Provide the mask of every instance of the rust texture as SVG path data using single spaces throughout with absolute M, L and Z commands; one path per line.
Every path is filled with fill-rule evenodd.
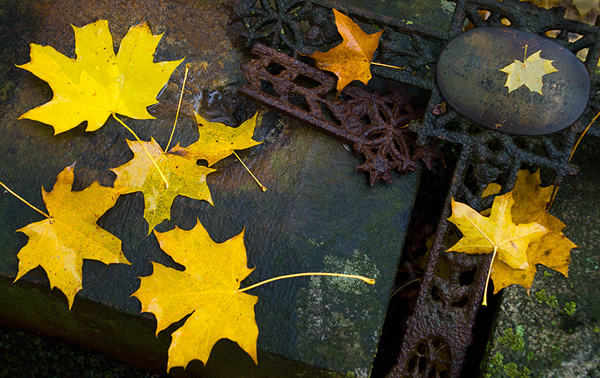
M 260 57 L 241 67 L 249 85 L 242 86 L 240 92 L 246 96 L 265 105 L 275 108 L 289 116 L 306 122 L 350 144 L 355 152 L 365 157 L 365 162 L 356 168 L 369 173 L 371 186 L 380 179 L 392 183 L 391 171 L 396 171 L 401 174 L 416 170 L 418 158 L 422 159 L 428 167 L 437 155 L 436 148 L 429 146 L 417 147 L 415 134 L 407 129 L 409 121 L 422 117 L 423 109 L 413 105 L 415 97 L 402 90 L 393 91 L 386 95 L 380 95 L 355 87 L 348 87 L 337 97 L 336 80 L 326 73 L 261 44 L 256 44 L 251 51 Z
M 451 225 L 446 219 L 450 216 L 450 201 L 452 197 L 480 211 L 490 206 L 493 198 L 481 198 L 482 191 L 491 182 L 501 183 L 504 193 L 512 189 L 519 169 L 536 166 L 553 178 L 553 184 L 559 185 L 566 176 L 576 174 L 578 168 L 569 162 L 569 156 L 577 139 L 600 108 L 596 93 L 600 88 L 600 81 L 596 72 L 600 51 L 600 28 L 564 18 L 564 8 L 543 9 L 517 0 L 453 0 L 456 6 L 450 28 L 443 33 L 414 24 L 408 25 L 400 20 L 323 0 L 300 2 L 289 0 L 269 1 L 239 1 L 232 6 L 233 18 L 242 22 L 249 46 L 261 41 L 293 56 L 312 54 L 317 48 L 334 45 L 340 41 L 330 9 L 335 7 L 349 16 L 362 27 L 378 26 L 379 30 L 385 28 L 375 61 L 403 67 L 402 71 L 380 67 L 371 67 L 374 75 L 421 89 L 428 93 L 427 104 L 423 118 L 409 122 L 409 129 L 418 135 L 418 143 L 423 146 L 438 141 L 454 144 L 459 152 L 451 185 L 436 233 L 414 312 L 408 320 L 406 332 L 403 337 L 401 352 L 390 377 L 458 377 L 464 364 L 467 350 L 473 339 L 473 329 L 483 293 L 486 276 L 491 258 L 490 254 L 479 256 L 444 252 L 447 248 L 444 242 Z M 559 31 L 555 41 L 575 53 L 587 49 L 588 53 L 584 63 L 590 74 L 591 83 L 590 100 L 582 117 L 567 129 L 550 135 L 536 136 L 509 135 L 495 130 L 485 129 L 463 117 L 446 104 L 437 87 L 434 77 L 438 57 L 445 44 L 462 31 L 468 20 L 476 27 L 501 26 L 503 18 L 511 22 L 511 27 L 540 35 L 552 30 Z M 285 106 L 294 106 L 289 97 L 263 97 L 262 103 L 284 110 Z M 314 107 L 318 115 L 319 99 L 309 106 L 304 121 L 317 126 L 318 120 L 308 116 Z M 260 78 L 249 77 L 258 96 Z M 329 123 L 323 127 L 335 136 L 338 128 Z M 291 86 L 295 77 L 286 81 L 281 77 L 280 87 Z M 484 21 L 479 14 L 480 9 L 490 11 L 490 16 Z M 587 135 L 600 136 L 598 128 L 592 127 Z M 568 39 L 573 35 L 582 36 L 576 42 Z M 289 60 L 290 67 L 299 64 Z M 247 88 L 246 93 L 252 97 L 251 91 Z

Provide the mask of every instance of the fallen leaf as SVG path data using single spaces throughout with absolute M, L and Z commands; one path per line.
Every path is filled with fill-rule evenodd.
M 572 0 L 572 4 L 577 10 L 579 14 L 582 18 L 586 16 L 594 9 L 596 9 L 600 11 L 599 6 L 599 0 Z
M 537 264 L 542 264 L 567 276 L 570 262 L 570 250 L 578 247 L 561 232 L 566 225 L 557 218 L 546 211 L 546 207 L 551 198 L 554 186 L 542 187 L 539 172 L 532 174 L 527 170 L 520 170 L 512 193 L 515 201 L 512 211 L 513 221 L 519 223 L 537 222 L 549 230 L 538 242 L 529 244 L 526 254 L 533 268 Z M 491 275 L 494 285 L 494 293 L 513 283 L 518 282 L 528 290 L 531 286 L 537 269 L 532 269 L 521 271 L 516 271 L 505 264 L 495 261 Z
M 457 226 L 463 235 L 459 241 L 446 251 L 461 252 L 473 254 L 497 253 L 496 259 L 504 262 L 513 269 L 532 269 L 526 254 L 527 248 L 530 243 L 539 241 L 548 230 L 540 224 L 534 222 L 518 225 L 513 222 L 510 210 L 514 203 L 511 192 L 494 198 L 490 216 L 486 218 L 465 204 L 452 200 L 452 214 L 449 220 Z
M 54 93 L 52 100 L 23 114 L 19 119 L 29 119 L 49 124 L 54 127 L 55 134 L 67 131 L 87 120 L 87 131 L 94 131 L 103 126 L 109 116 L 114 113 L 137 119 L 154 119 L 145 108 L 158 102 L 156 98 L 159 92 L 165 85 L 172 73 L 183 60 L 153 63 L 154 54 L 162 35 L 152 35 L 148 24 L 134 25 L 122 40 L 118 53 L 114 53 L 112 36 L 109 30 L 107 21 L 100 20 L 80 28 L 74 26 L 76 59 L 69 58 L 49 46 L 31 44 L 31 62 L 18 66 L 29 71 L 49 84 Z
M 257 362 L 257 347 L 258 328 L 255 319 L 254 307 L 259 298 L 239 291 L 240 283 L 254 270 L 248 268 L 242 232 L 223 243 L 215 243 L 199 221 L 190 232 L 179 228 L 163 233 L 154 232 L 162 249 L 178 263 L 185 267 L 184 271 L 172 269 L 153 262 L 153 274 L 147 277 L 142 277 L 139 289 L 131 295 L 137 297 L 142 305 L 142 312 L 152 312 L 157 320 L 157 334 L 172 324 L 191 314 L 182 326 L 172 334 L 172 340 L 168 354 L 168 371 L 175 366 L 185 366 L 195 358 L 206 364 L 213 347 L 218 340 L 226 338 L 235 342 Z
M 373 59 L 374 53 L 377 48 L 383 30 L 379 32 L 369 35 L 363 32 L 358 25 L 354 23 L 351 19 L 333 8 L 337 29 L 343 39 L 342 43 L 336 46 L 325 53 L 317 52 L 309 56 L 315 59 L 315 64 L 317 68 L 332 72 L 338 77 L 337 88 L 338 92 L 342 91 L 344 87 L 354 80 L 358 80 L 367 84 L 371 78 L 370 66 Z
M 542 89 L 543 83 L 542 78 L 544 75 L 559 71 L 551 64 L 554 61 L 540 58 L 541 49 L 527 58 L 523 62 L 516 60 L 514 62 L 499 70 L 508 74 L 508 75 L 505 85 L 509 89 L 509 93 L 524 85 L 532 92 L 536 92 L 542 95 Z
M 101 186 L 96 182 L 82 191 L 75 192 L 71 190 L 74 178 L 73 165 L 64 169 L 59 175 L 52 191 L 47 193 L 42 187 L 42 195 L 50 217 L 44 220 L 30 224 L 18 230 L 28 235 L 29 241 L 18 253 L 19 269 L 15 281 L 34 268 L 41 266 L 47 273 L 51 288 L 56 287 L 64 293 L 71 309 L 76 294 L 82 287 L 82 271 L 83 259 L 97 260 L 106 264 L 119 263 L 130 264 L 122 253 L 120 240 L 116 237 L 98 226 L 96 222 L 117 200 L 119 193 L 111 188 Z
M 532 3 L 540 7 L 547 9 L 549 9 L 553 7 L 559 6 L 559 0 L 519 0 L 522 2 L 527 2 Z M 576 1 L 578 0 L 574 0 L 572 1 Z
M 112 170 L 117 176 L 114 185 L 114 189 L 124 194 L 143 191 L 145 203 L 144 217 L 149 225 L 148 234 L 162 221 L 170 219 L 171 205 L 176 196 L 180 195 L 199 200 L 205 200 L 212 205 L 212 198 L 205 177 L 216 170 L 210 168 L 197 165 L 196 162 L 171 153 L 165 153 L 152 137 L 150 142 L 127 141 L 130 148 L 134 153 L 134 158 L 125 164 Z M 150 159 L 149 155 L 153 157 L 169 183 L 168 188 Z M 146 147 L 149 154 L 145 153 L 142 144 Z
M 495 183 L 490 183 L 484 190 L 482 193 L 482 198 L 499 193 L 501 191 L 501 187 L 499 184 Z
M 258 114 L 257 112 L 252 118 L 247 120 L 238 127 L 229 127 L 221 123 L 216 123 L 210 122 L 194 112 L 198 126 L 199 140 L 184 148 L 178 144 L 170 150 L 170 153 L 176 154 L 188 159 L 197 160 L 203 159 L 207 161 L 209 167 L 218 161 L 232 154 L 236 150 L 240 150 L 252 147 L 261 143 L 252 139 Z

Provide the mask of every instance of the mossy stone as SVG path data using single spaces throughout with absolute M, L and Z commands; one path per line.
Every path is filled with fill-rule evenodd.
M 567 177 L 559 190 L 551 212 L 567 225 L 563 233 L 580 247 L 571 251 L 571 261 L 568 278 L 539 264 L 529 297 L 522 287 L 516 285 L 506 288 L 501 295 L 500 304 L 486 353 L 481 364 L 483 375 L 493 377 L 519 376 L 541 377 L 554 376 L 576 377 L 587 376 L 600 376 L 600 338 L 597 333 L 600 328 L 600 305 L 597 292 L 600 285 L 600 234 L 596 221 L 600 218 L 600 193 L 597 189 L 600 178 L 600 173 L 597 168 L 600 161 L 597 151 L 600 147 L 600 140 L 585 137 L 574 156 L 574 161 L 582 171 L 577 177 Z

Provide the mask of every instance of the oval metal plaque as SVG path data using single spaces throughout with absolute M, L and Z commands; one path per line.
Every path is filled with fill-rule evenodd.
M 540 135 L 552 133 L 568 127 L 578 119 L 586 108 L 590 92 L 590 78 L 587 70 L 581 61 L 567 49 L 547 38 L 513 29 L 492 27 L 493 28 L 476 28 L 462 34 L 450 41 L 441 54 L 437 67 L 437 79 L 439 87 L 448 104 L 470 120 L 489 128 L 519 135 Z M 500 70 L 517 61 L 524 62 L 525 58 L 535 57 L 538 51 L 541 59 L 549 60 L 557 72 L 543 73 L 542 82 L 541 94 L 524 85 L 510 91 L 507 82 L 509 74 Z

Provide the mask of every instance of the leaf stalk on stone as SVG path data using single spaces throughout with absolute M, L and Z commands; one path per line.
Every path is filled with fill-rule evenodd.
M 258 112 L 251 118 L 245 121 L 239 126 L 235 128 L 227 126 L 222 123 L 208 121 L 194 111 L 194 115 L 198 126 L 199 137 L 197 141 L 184 148 L 177 144 L 170 152 L 192 160 L 206 160 L 209 167 L 221 160 L 233 154 L 240 162 L 255 181 L 261 188 L 264 193 L 267 189 L 250 170 L 235 151 L 252 147 L 261 143 L 252 139 L 254 134 L 259 113 Z
M 69 308 L 72 307 L 76 293 L 82 289 L 82 267 L 84 259 L 98 260 L 106 264 L 120 263 L 130 264 L 123 254 L 120 240 L 96 224 L 97 220 L 116 203 L 119 193 L 111 188 L 101 186 L 96 182 L 82 191 L 77 192 L 71 191 L 74 178 L 73 165 L 64 169 L 59 175 L 52 191 L 48 192 L 42 189 L 42 196 L 49 213 L 38 209 L 12 191 L 5 184 L 0 183 L 6 189 L 27 205 L 46 217 L 45 220 L 32 223 L 18 230 L 29 237 L 27 244 L 18 252 L 19 266 L 15 281 L 37 266 L 41 266 L 46 271 L 51 288 L 57 287 L 67 297 Z
M 154 158 L 150 153 L 146 147 L 145 145 L 134 131 L 121 120 L 113 113 L 113 117 L 133 135 L 140 144 L 147 155 L 151 162 L 157 170 L 163 182 L 164 182 L 167 189 L 169 188 L 169 184 L 167 179 L 159 166 Z
M 182 272 L 153 262 L 153 273 L 146 277 L 141 277 L 140 288 L 131 295 L 137 297 L 142 305 L 142 312 L 152 312 L 157 320 L 157 334 L 171 325 L 189 315 L 182 326 L 172 334 L 172 340 L 168 353 L 168 371 L 177 366 L 186 367 L 190 361 L 197 359 L 206 365 L 213 347 L 223 337 L 234 341 L 258 364 L 256 343 L 259 332 L 255 317 L 254 307 L 258 301 L 258 297 L 244 293 L 247 291 L 267 283 L 288 278 L 315 275 L 354 278 L 373 285 L 375 280 L 356 275 L 320 272 L 292 274 L 269 279 L 244 288 L 240 288 L 241 282 L 250 275 L 253 270 L 247 267 L 247 256 L 243 238 L 244 230 L 239 234 L 222 243 L 215 243 L 199 221 L 190 231 L 178 228 L 162 233 L 153 231 L 162 250 L 185 268 Z

